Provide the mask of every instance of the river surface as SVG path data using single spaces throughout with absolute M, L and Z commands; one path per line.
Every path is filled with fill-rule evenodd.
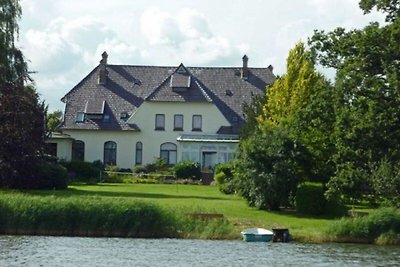
M 400 247 L 390 246 L 357 245 L 347 244 L 311 244 L 289 243 L 247 243 L 243 241 L 216 241 L 164 239 L 95 238 L 61 237 L 27 236 L 0 236 L 0 266 L 75 266 L 147 266 L 250 266 L 302 266 L 306 267 L 315 266 L 400 266 Z

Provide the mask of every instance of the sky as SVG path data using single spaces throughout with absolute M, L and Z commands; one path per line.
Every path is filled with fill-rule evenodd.
M 64 104 L 59 100 L 98 65 L 103 51 L 107 51 L 109 64 L 176 66 L 182 63 L 186 66 L 241 66 L 244 53 L 249 57 L 249 67 L 266 67 L 272 64 L 275 74 L 280 75 L 284 74 L 288 51 L 299 41 L 307 41 L 315 29 L 329 31 L 341 26 L 347 29 L 362 28 L 372 21 L 384 22 L 383 14 L 375 12 L 364 16 L 358 5 L 358 0 L 183 0 L 121 0 L 109 1 L 87 0 L 21 0 L 22 16 L 18 43 L 29 63 L 29 70 L 36 72 L 32 75 L 41 98 L 49 107 L 49 111 L 64 110 Z

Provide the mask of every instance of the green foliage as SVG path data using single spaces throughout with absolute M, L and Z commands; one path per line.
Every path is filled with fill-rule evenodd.
M 217 182 L 220 191 L 226 194 L 232 194 L 236 192 L 234 177 L 234 168 L 233 161 L 222 163 L 215 166 L 214 180 Z
M 61 124 L 63 115 L 62 111 L 58 110 L 55 111 L 51 113 L 48 113 L 46 117 L 46 121 L 47 131 L 50 132 L 56 131 L 58 126 Z
M 187 160 L 185 161 L 181 161 L 174 165 L 173 170 L 175 174 L 177 179 L 187 178 L 200 179 L 201 175 L 200 164 L 197 162 Z
M 49 160 L 42 160 L 37 178 L 38 182 L 36 185 L 37 188 L 46 189 L 67 189 L 67 169 L 57 162 L 47 161 Z
M 383 159 L 377 164 L 373 170 L 371 177 L 372 182 L 372 186 L 377 196 L 378 196 L 393 206 L 400 207 L 400 165 L 398 162 L 394 163 L 391 162 L 386 159 Z
M 322 183 L 313 183 L 307 182 L 302 184 L 298 188 L 296 193 L 295 200 L 296 211 L 304 214 L 319 215 L 324 213 L 326 201 L 324 197 L 324 192 Z
M 11 232 L 16 233 L 27 231 L 32 234 L 37 234 L 41 233 L 57 235 L 112 236 L 153 237 L 167 237 L 176 235 L 175 224 L 178 224 L 174 214 L 150 203 L 146 203 L 137 201 L 130 201 L 121 199 L 89 198 L 66 198 L 44 197 L 31 197 L 24 195 L 8 195 L 0 198 L 0 232 L 7 230 Z
M 0 83 L 0 134 L 2 142 L 0 148 L 0 187 L 25 188 L 37 188 L 38 182 L 37 178 L 40 162 L 40 156 L 44 149 L 44 114 L 45 112 L 44 105 L 39 103 L 39 98 L 36 92 L 31 88 L 16 84 Z
M 384 12 L 382 13 L 386 13 L 386 21 L 390 22 L 400 17 L 400 5 L 399 0 L 360 0 L 359 4 L 360 8 L 365 12 L 363 13 L 370 13 L 371 11 L 374 7 L 378 10 Z
M 252 206 L 262 209 L 278 210 L 281 205 L 289 205 L 289 196 L 295 193 L 298 184 L 306 177 L 308 169 L 308 152 L 302 145 L 295 142 L 289 135 L 287 129 L 280 127 L 275 127 L 270 129 L 265 129 L 264 131 L 241 142 L 238 155 L 238 160 L 235 171 L 235 182 L 238 186 L 239 191 L 248 202 Z
M 259 125 L 258 124 L 257 118 L 263 114 L 263 107 L 265 106 L 266 102 L 266 96 L 264 95 L 254 95 L 250 103 L 244 103 L 242 109 L 244 117 L 245 123 L 240 133 L 241 138 L 246 138 L 254 133 L 257 129 Z
M 328 229 L 328 233 L 336 236 L 348 241 L 367 240 L 370 242 L 375 242 L 380 238 L 382 243 L 385 238 L 387 243 L 394 242 L 399 243 L 400 239 L 394 240 L 387 240 L 390 236 L 398 238 L 400 233 L 400 213 L 399 209 L 393 208 L 384 208 L 371 212 L 369 215 L 365 216 L 350 218 L 342 218 L 341 220 L 333 222 Z
M 226 219 L 205 220 L 192 218 L 189 214 L 197 213 L 192 210 L 169 209 L 152 203 L 120 198 L 82 197 L 74 197 L 62 198 L 51 196 L 44 196 L 38 197 L 14 193 L 12 194 L 5 194 L 0 197 L 0 233 L 27 234 L 86 236 L 112 236 L 158 238 L 165 237 L 201 238 L 216 239 L 232 235 L 233 227 Z
M 62 163 L 70 174 L 75 178 L 82 180 L 87 180 L 95 178 L 99 178 L 101 170 L 103 169 L 100 169 L 101 165 L 97 162 L 89 163 L 91 162 L 79 161 L 72 161 L 68 162 L 64 162 Z
M 41 160 L 44 148 L 45 127 L 44 123 L 45 105 L 39 101 L 39 97 L 32 85 L 28 73 L 28 69 L 22 53 L 19 49 L 15 47 L 15 41 L 18 36 L 18 20 L 20 19 L 22 11 L 18 1 L 14 0 L 5 0 L 0 2 L 0 107 L 0 134 L 1 138 L 0 155 L 0 187 L 23 188 L 38 188 L 41 183 L 39 176 Z
M 146 166 L 139 165 L 137 166 L 135 166 L 134 171 L 134 173 L 139 173 L 137 174 L 142 173 L 146 173 L 147 171 L 145 167 Z
M 334 176 L 328 184 L 330 195 L 345 195 L 348 199 L 369 196 L 376 199 L 370 177 L 375 172 L 374 168 L 383 158 L 393 164 L 400 160 L 400 132 L 398 128 L 400 121 L 400 85 L 399 81 L 400 73 L 400 22 L 397 18 L 399 8 L 398 1 L 367 0 L 359 2 L 365 13 L 376 7 L 388 14 L 388 23 L 381 27 L 378 23 L 372 23 L 362 29 L 347 31 L 342 28 L 338 28 L 331 32 L 317 31 L 309 41 L 315 59 L 324 66 L 336 68 L 337 72 L 334 91 L 335 123 L 333 134 L 336 151 L 332 158 L 336 168 Z
M 315 70 L 311 55 L 306 49 L 304 44 L 300 42 L 294 48 L 289 51 L 289 55 L 287 61 L 287 73 L 275 81 L 273 85 L 268 88 L 266 98 L 267 100 L 263 110 L 263 114 L 260 118 L 261 125 L 267 123 L 278 124 L 293 119 L 293 116 L 308 105 L 312 95 L 316 89 L 316 85 L 326 80 Z

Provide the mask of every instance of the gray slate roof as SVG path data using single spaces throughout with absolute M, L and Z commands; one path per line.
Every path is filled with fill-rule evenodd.
M 120 113 L 127 112 L 129 116 L 145 101 L 180 102 L 212 102 L 216 105 L 232 126 L 220 128 L 220 133 L 237 133 L 243 123 L 242 104 L 251 101 L 252 95 L 263 94 L 267 84 L 272 84 L 276 77 L 269 68 L 249 68 L 249 75 L 247 80 L 241 78 L 240 67 L 186 67 L 188 73 L 176 72 L 183 64 L 178 67 L 138 66 L 132 65 L 107 65 L 108 76 L 106 85 L 98 84 L 99 65 L 94 69 L 79 83 L 61 99 L 66 103 L 64 122 L 60 129 L 124 130 L 139 130 L 138 125 L 130 125 L 120 118 Z M 104 122 L 98 119 L 87 119 L 83 122 L 76 122 L 76 112 L 84 112 L 88 107 L 97 113 L 102 107 L 96 107 L 104 102 L 104 112 L 109 115 L 109 122 Z M 186 88 L 171 88 L 171 85 L 181 86 L 185 84 L 185 75 L 190 75 L 190 87 Z M 175 83 L 170 81 L 176 78 Z

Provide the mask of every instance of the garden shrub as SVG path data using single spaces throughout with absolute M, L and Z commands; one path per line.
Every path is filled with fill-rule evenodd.
M 305 182 L 299 186 L 296 193 L 295 200 L 296 211 L 300 213 L 314 215 L 319 215 L 324 213 L 326 201 L 324 197 L 324 192 L 322 183 L 317 183 Z
M 227 163 L 223 163 L 216 165 L 215 170 L 214 179 L 217 183 L 220 191 L 226 194 L 231 194 L 235 192 L 235 188 L 233 180 L 234 179 L 233 174 L 233 163 L 231 162 L 225 162 Z
M 190 178 L 195 179 L 200 179 L 201 175 L 200 164 L 197 162 L 186 160 L 187 161 L 182 161 L 178 163 L 173 167 L 173 171 L 174 171 L 177 178 L 180 179 Z
M 139 165 L 137 167 L 136 165 L 133 172 L 136 173 L 146 173 L 146 169 L 145 166 Z
M 69 173 L 72 173 L 74 178 L 82 179 L 83 180 L 87 180 L 93 178 L 98 178 L 102 169 L 99 168 L 99 163 L 97 162 L 89 163 L 91 162 L 79 161 L 72 161 L 68 162 L 63 163 Z
M 155 172 L 157 171 L 157 167 L 155 163 L 149 163 L 144 166 L 145 172 L 143 173 L 150 173 Z
M 35 184 L 35 188 L 39 189 L 63 189 L 67 188 L 67 169 L 60 164 L 56 162 L 52 161 L 43 160 L 40 165 L 37 179 L 37 183 Z

